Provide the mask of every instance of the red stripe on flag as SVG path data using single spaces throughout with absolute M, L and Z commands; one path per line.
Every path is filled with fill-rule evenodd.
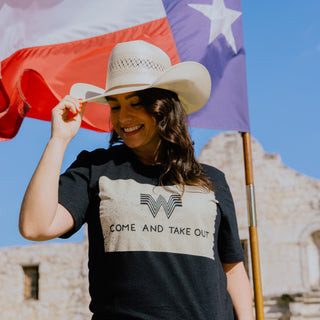
M 10 139 L 16 135 L 19 129 L 25 115 L 27 111 L 25 105 L 20 97 L 19 91 L 17 86 L 12 90 L 10 98 L 7 94 L 3 85 L 2 79 L 0 79 L 0 111 L 1 109 L 0 116 L 0 141 L 5 141 Z
M 24 116 L 44 120 L 50 120 L 52 109 L 62 97 L 68 94 L 71 86 L 77 82 L 89 83 L 104 88 L 106 79 L 107 63 L 111 51 L 117 43 L 139 39 L 147 41 L 161 47 L 170 57 L 174 65 L 180 61 L 169 24 L 166 18 L 156 20 L 130 28 L 97 37 L 55 45 L 28 48 L 19 50 L 1 63 L 2 82 L 0 89 L 0 139 L 5 140 L 12 138 L 18 131 Z M 99 131 L 108 131 L 112 130 L 109 118 L 108 107 L 100 104 L 89 103 L 86 109 L 82 127 Z

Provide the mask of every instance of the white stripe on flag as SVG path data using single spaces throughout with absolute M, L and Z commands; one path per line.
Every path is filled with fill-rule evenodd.
M 20 1 L 7 2 L 0 7 L 0 62 L 18 50 L 24 48 L 62 43 L 94 37 L 124 29 L 165 17 L 166 13 L 161 0 L 91 0 L 65 0 L 61 1 L 51 1 L 52 5 L 45 1 Z

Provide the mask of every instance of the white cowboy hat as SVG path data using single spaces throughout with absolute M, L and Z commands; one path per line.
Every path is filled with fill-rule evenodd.
M 106 88 L 104 89 L 89 84 L 79 83 L 74 84 L 70 90 L 70 95 L 83 99 L 83 102 L 95 102 L 104 104 L 108 104 L 106 97 L 108 96 L 151 88 L 159 88 L 169 90 L 175 92 L 178 96 L 187 114 L 195 112 L 204 106 L 209 98 L 211 89 L 211 79 L 209 73 L 205 67 L 199 63 L 195 62 L 183 62 L 172 66 L 169 56 L 159 48 L 147 42 L 141 40 L 120 43 L 115 46 L 111 53 L 108 65 Z

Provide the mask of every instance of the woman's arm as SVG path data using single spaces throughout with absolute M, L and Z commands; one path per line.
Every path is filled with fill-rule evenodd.
M 228 264 L 223 264 L 224 271 L 226 272 L 227 278 L 227 288 L 232 300 L 236 315 L 238 320 L 254 320 L 253 315 L 252 294 L 250 285 L 248 277 L 244 267 L 243 261 L 238 263 Z
M 25 194 L 21 207 L 19 223 L 19 229 L 22 236 L 28 239 L 37 241 L 48 240 L 60 236 L 72 228 L 74 224 L 72 216 L 64 207 L 58 204 L 58 189 L 61 167 L 64 154 L 67 146 L 71 140 L 76 134 L 80 126 L 84 110 L 81 111 L 81 103 L 73 97 L 67 96 L 52 110 L 52 128 L 51 137 L 47 145 L 40 161 L 31 179 Z M 69 115 L 70 110 L 75 116 L 70 118 Z

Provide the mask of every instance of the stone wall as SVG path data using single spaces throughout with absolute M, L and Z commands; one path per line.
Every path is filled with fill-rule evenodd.
M 42 243 L 27 246 L 17 247 L 0 248 L 0 320 L 46 320 L 79 320 L 90 319 L 90 313 L 88 308 L 89 302 L 87 272 L 88 274 L 87 259 L 87 247 L 86 243 L 49 243 L 51 244 Z M 39 265 L 39 300 L 24 300 L 24 277 L 23 266 L 32 266 Z
M 257 140 L 252 139 L 252 147 L 254 178 L 258 227 L 263 294 L 265 298 L 266 313 L 270 313 L 270 319 L 280 319 L 278 314 L 285 315 L 298 316 L 302 305 L 308 306 L 311 311 L 318 304 L 320 288 L 319 256 L 319 244 L 318 240 L 320 227 L 320 181 L 300 174 L 282 164 L 279 154 L 266 154 Z M 200 161 L 215 166 L 225 172 L 235 201 L 241 238 L 248 239 L 248 225 L 246 191 L 244 171 L 242 138 L 240 134 L 234 133 L 226 133 L 213 137 L 203 149 L 199 157 Z M 320 310 L 312 312 L 320 319 Z M 307 293 L 312 293 L 314 299 L 309 299 Z M 299 307 L 294 307 L 298 300 Z M 301 315 L 305 311 L 301 310 Z

